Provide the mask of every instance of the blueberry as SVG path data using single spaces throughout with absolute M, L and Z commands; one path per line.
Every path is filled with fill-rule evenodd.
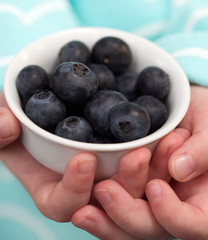
M 135 140 L 146 136 L 150 128 L 150 117 L 148 113 L 144 108 L 137 104 L 132 102 L 127 102 L 116 106 L 111 109 L 109 116 L 110 129 L 115 139 L 119 142 L 125 142 Z
M 91 141 L 93 134 L 93 130 L 90 124 L 83 118 L 76 116 L 71 116 L 64 119 L 57 125 L 54 133 L 59 136 L 69 139 L 82 142 L 91 142 Z
M 38 91 L 30 97 L 26 105 L 25 110 L 26 115 L 36 124 L 42 128 L 47 130 L 53 128 L 65 117 L 66 113 L 66 108 L 62 101 L 53 93 L 51 91 L 45 90 L 41 90 L 39 91 Z
M 140 93 L 140 95 L 150 95 L 157 98 L 161 100 L 165 99 L 165 96 L 166 98 L 168 94 L 170 89 L 170 84 L 169 75 L 160 68 L 159 67 L 151 66 L 142 70 L 140 74 L 139 73 L 138 81 L 136 87 Z
M 110 137 L 105 137 L 98 135 L 93 135 L 93 137 L 91 141 L 93 143 L 101 144 L 106 143 L 113 143 L 113 139 L 109 138 Z
M 116 78 L 116 90 L 120 92 L 126 96 L 129 101 L 130 101 L 136 98 L 139 94 L 137 88 L 136 90 L 136 86 L 138 78 L 138 73 L 134 72 L 126 72 Z
M 87 65 L 90 63 L 91 54 L 89 49 L 83 42 L 76 40 L 69 42 L 62 47 L 59 53 L 59 61 L 60 63 L 67 62 L 71 62 L 71 61 L 75 62 L 79 62 L 83 63 Z
M 23 99 L 27 99 L 30 97 L 38 90 L 46 89 L 49 85 L 48 75 L 47 74 L 45 70 L 41 67 L 37 65 L 29 65 L 25 67 L 19 72 L 16 82 L 17 89 L 20 95 Z
M 98 89 L 101 90 L 115 90 L 115 78 L 113 73 L 112 73 L 108 67 L 102 64 L 91 64 L 90 66 L 91 70 L 95 73 L 99 83 Z
M 92 61 L 95 63 L 108 65 L 107 66 L 115 75 L 119 75 L 125 72 L 129 67 L 132 60 L 132 55 L 129 47 L 126 42 L 121 39 L 116 37 L 109 36 L 107 37 L 102 38 L 95 43 L 92 50 Z
M 116 91 L 110 90 L 99 90 L 95 95 L 86 105 L 85 109 L 84 110 L 84 114 L 86 118 L 91 124 L 94 130 L 102 136 L 107 137 L 111 136 L 112 135 L 110 131 L 109 124 L 109 113 L 111 108 L 116 105 L 120 104 L 124 102 L 127 102 L 127 99 L 120 93 Z
M 68 103 L 76 104 L 80 104 L 84 103 L 90 99 L 97 91 L 98 87 L 98 81 L 94 72 L 90 69 L 84 64 L 77 62 L 67 62 L 59 65 L 58 66 L 55 70 L 55 71 L 51 80 L 51 85 L 53 90 L 57 95 L 59 97 Z
M 168 112 L 167 108 L 163 102 L 158 99 L 153 97 L 154 96 L 143 95 L 145 96 L 140 96 L 133 101 L 146 109 L 150 116 L 151 122 L 151 127 L 149 133 L 152 133 L 161 127 L 166 121 L 168 117 Z

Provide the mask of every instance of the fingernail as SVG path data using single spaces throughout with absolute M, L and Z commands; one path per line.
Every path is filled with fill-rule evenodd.
M 104 189 L 99 189 L 101 190 L 96 190 L 95 192 L 95 196 L 100 203 L 104 206 L 110 205 L 113 201 L 113 200 L 108 191 Z
M 14 135 L 14 131 L 11 125 L 10 120 L 5 114 L 0 114 L 0 138 L 3 139 L 9 138 L 13 136 Z
M 94 159 L 87 159 L 89 160 L 84 160 L 78 164 L 78 170 L 80 174 L 87 174 L 92 172 L 95 166 L 95 163 Z
M 147 185 L 146 193 L 149 200 L 153 200 L 157 199 L 161 197 L 162 192 L 161 188 L 160 183 L 156 182 L 152 182 Z
M 184 154 L 184 155 L 179 156 L 175 157 L 172 160 L 172 166 L 173 174 L 176 179 L 177 180 L 181 180 L 179 181 L 185 180 L 191 175 L 192 175 L 196 168 L 196 167 L 192 159 L 189 155 Z
M 80 221 L 72 224 L 76 225 L 75 226 L 87 231 L 91 231 L 95 228 L 96 224 L 94 221 L 88 218 L 85 218 Z

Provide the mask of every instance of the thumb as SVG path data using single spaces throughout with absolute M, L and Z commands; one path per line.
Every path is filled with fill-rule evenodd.
M 174 179 L 178 181 L 183 182 L 190 180 L 199 175 L 207 170 L 208 170 L 208 136 L 208 131 L 205 130 L 197 133 L 193 135 L 179 148 L 170 156 L 168 169 L 171 175 Z
M 0 110 L 0 148 L 1 148 L 9 144 L 15 140 L 16 139 L 17 139 L 20 133 L 20 125 L 18 121 L 9 109 L 5 107 L 1 107 Z

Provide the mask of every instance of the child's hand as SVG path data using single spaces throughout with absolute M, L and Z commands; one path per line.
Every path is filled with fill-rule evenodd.
M 164 229 L 176 238 L 192 240 L 199 239 L 205 240 L 208 239 L 208 232 L 207 228 L 208 220 L 208 173 L 206 172 L 197 177 L 192 176 L 193 179 L 185 182 L 178 182 L 173 179 L 170 180 L 170 176 L 167 172 L 172 166 L 170 161 L 174 155 L 184 147 L 191 148 L 189 145 L 189 141 L 193 140 L 195 136 L 191 136 L 189 131 L 186 129 L 178 128 L 167 136 L 159 143 L 151 163 L 150 169 L 151 181 L 147 184 L 146 193 L 151 209 L 155 217 Z M 195 158 L 197 166 L 200 166 L 201 162 L 196 158 Z M 154 178 L 159 178 L 160 175 L 165 180 L 153 179 Z M 207 148 L 202 141 L 202 148 Z M 197 142 L 196 145 L 201 146 Z M 207 159 L 203 155 L 204 160 Z
M 148 177 L 149 162 L 151 156 L 149 151 L 145 148 L 140 148 L 129 153 L 121 159 L 117 176 L 113 179 L 106 180 L 101 182 L 96 185 L 93 192 L 96 198 L 102 206 L 104 210 L 92 205 L 87 205 L 76 212 L 72 217 L 72 222 L 74 225 L 83 229 L 102 240 L 106 239 L 110 240 L 117 239 L 122 240 L 145 239 L 168 239 L 170 236 L 157 221 L 152 213 L 151 207 L 146 200 L 142 199 L 145 187 Z
M 53 220 L 60 222 L 70 221 L 71 215 L 81 207 L 85 206 L 89 201 L 94 180 L 94 176 L 96 168 L 96 160 L 95 156 L 89 153 L 84 153 L 78 154 L 71 158 L 67 165 L 64 175 L 58 174 L 43 166 L 28 153 L 20 141 L 19 140 L 0 150 L 0 157 L 3 162 L 24 186 L 32 198 L 40 212 L 47 217 Z
M 72 217 L 72 223 L 84 229 L 102 240 L 106 239 L 110 240 L 117 239 L 133 240 L 148 239 L 158 239 L 163 240 L 174 238 L 193 240 L 198 239 L 204 240 L 208 238 L 208 231 L 206 226 L 208 225 L 208 174 L 204 173 L 198 177 L 186 183 L 181 183 L 171 180 L 169 185 L 166 181 L 157 179 L 150 180 L 146 187 L 146 191 L 147 201 L 143 199 L 141 193 L 137 196 L 131 196 L 125 187 L 114 180 L 107 180 L 99 183 L 95 186 L 94 193 L 104 211 L 94 206 L 88 205 L 77 211 Z M 189 134 L 181 129 L 177 129 L 173 134 L 172 137 L 168 136 L 161 141 L 159 146 L 162 150 L 169 146 L 173 152 L 175 147 L 182 146 Z M 134 152 L 135 155 L 126 155 L 129 164 L 134 161 L 133 157 L 141 151 L 141 148 Z M 166 172 L 163 179 L 168 180 L 169 178 Z M 140 161 L 146 155 L 140 155 Z M 149 171 L 147 165 L 145 171 Z M 167 155 L 164 159 L 168 159 Z M 171 146 L 172 142 L 175 144 Z M 124 167 L 123 172 L 126 171 Z
M 17 120 L 13 114 L 9 109 L 5 100 L 3 93 L 0 93 L 0 149 L 16 140 L 19 136 L 21 130 L 19 122 Z
M 79 154 L 70 159 L 63 176 L 48 169 L 36 161 L 26 150 L 19 139 L 17 139 L 20 133 L 20 124 L 8 108 L 2 93 L 0 96 L 0 112 L 1 116 L 0 127 L 0 158 L 4 163 L 25 187 L 31 196 L 40 211 L 47 217 L 56 221 L 70 221 L 71 215 L 80 208 L 88 204 L 91 194 L 91 190 L 93 185 L 96 166 L 97 161 L 94 155 L 87 153 Z
M 208 201 L 207 203 L 208 195 L 208 173 L 206 172 L 198 177 L 185 183 L 181 183 L 173 181 L 168 185 L 165 181 L 161 180 L 153 180 L 148 183 L 146 188 L 146 192 L 149 203 L 154 216 L 160 225 L 175 238 L 191 240 L 204 240 L 208 239 L 208 231 L 207 227 L 208 223 Z
M 191 135 L 181 147 L 176 151 L 172 154 L 169 160 L 169 170 L 173 178 L 179 181 L 185 182 L 198 176 L 208 170 L 208 88 L 201 87 L 195 86 L 191 86 L 191 101 L 189 109 L 185 117 L 178 127 L 183 128 L 189 131 Z

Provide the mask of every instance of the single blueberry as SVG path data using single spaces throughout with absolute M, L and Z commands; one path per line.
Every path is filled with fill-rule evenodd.
M 28 99 L 38 90 L 40 90 L 48 88 L 49 84 L 48 74 L 46 72 L 43 68 L 37 65 L 29 65 L 21 69 L 21 70 L 18 74 L 16 81 L 16 86 L 20 96 L 24 99 Z
M 169 93 L 170 89 L 170 84 L 169 75 L 164 71 L 161 68 L 153 66 L 151 66 L 142 70 L 140 74 L 139 73 L 138 81 L 136 87 L 141 95 L 150 95 L 157 98 L 161 100 L 165 99 Z
M 148 113 L 144 108 L 137 104 L 132 102 L 127 102 L 116 106 L 111 109 L 109 116 L 110 129 L 115 139 L 119 142 L 125 142 L 135 140 L 146 136 L 150 128 L 150 117 Z
M 91 54 L 89 48 L 83 42 L 76 40 L 66 43 L 63 47 L 62 47 L 59 53 L 59 61 L 60 63 L 67 62 L 79 62 L 83 63 L 87 65 L 90 63 Z
M 99 90 L 94 96 L 86 105 L 84 112 L 85 117 L 91 124 L 95 132 L 96 132 L 100 135 L 105 137 L 109 137 L 112 135 L 110 131 L 109 122 L 109 113 L 112 107 L 113 107 L 124 102 L 128 102 L 124 95 L 116 91 L 110 90 Z
M 36 124 L 40 127 L 44 129 L 49 130 L 55 127 L 66 115 L 66 108 L 64 104 L 53 92 L 46 90 L 42 90 L 38 91 L 30 97 L 26 105 L 25 110 L 26 115 Z
M 98 80 L 99 86 L 98 84 L 98 89 L 101 90 L 115 90 L 115 79 L 114 75 L 110 69 L 106 66 L 102 64 L 91 64 L 90 66 L 91 70 L 95 73 Z
M 76 116 L 71 116 L 62 120 L 57 126 L 54 133 L 59 136 L 69 139 L 82 142 L 91 142 L 91 140 L 93 136 L 93 130 L 90 124 L 83 118 Z
M 144 95 L 145 96 L 140 96 L 133 101 L 146 109 L 150 116 L 151 122 L 151 127 L 149 133 L 152 133 L 161 127 L 166 121 L 168 117 L 168 110 L 166 106 L 163 102 L 156 98 L 152 96 Z
M 130 65 L 132 60 L 132 56 L 131 51 L 127 43 L 121 39 L 116 37 L 108 36 L 103 38 L 102 38 L 95 43 L 92 50 L 92 60 L 94 63 L 103 64 L 107 66 L 115 75 L 119 75 L 123 73 L 128 69 Z
M 126 72 L 116 78 L 116 90 L 120 92 L 126 96 L 129 101 L 130 101 L 136 98 L 139 94 L 138 89 L 137 91 L 136 86 L 138 78 L 138 73 L 134 72 Z
M 53 90 L 57 95 L 59 97 L 68 103 L 77 104 L 82 104 L 89 100 L 97 91 L 98 87 L 98 81 L 94 72 L 85 65 L 81 63 L 77 62 L 68 62 L 58 65 L 54 72 L 53 76 L 51 80 L 51 85 Z

